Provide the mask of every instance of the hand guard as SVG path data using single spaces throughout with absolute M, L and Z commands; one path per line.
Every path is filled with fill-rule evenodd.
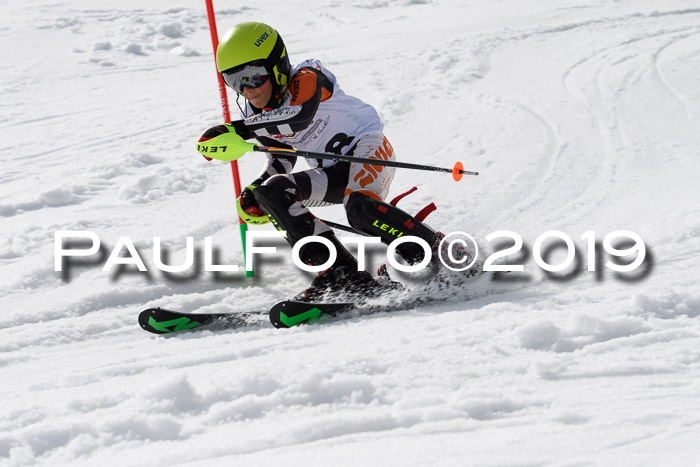
M 252 191 L 253 186 L 247 186 L 243 191 L 240 196 L 240 204 L 242 209 L 247 213 L 256 216 L 263 216 L 264 214 L 261 209 Z
M 197 143 L 197 151 L 209 160 L 214 159 L 226 161 L 233 161 L 238 159 L 246 153 L 254 150 L 255 144 L 245 142 L 242 137 L 237 134 L 233 125 L 227 124 L 221 124 L 208 129 L 199 139 Z
M 270 221 L 266 214 L 262 211 L 253 193 L 255 186 L 249 185 L 244 189 L 239 197 L 238 197 L 236 205 L 239 216 L 247 223 L 258 225 L 269 223 Z

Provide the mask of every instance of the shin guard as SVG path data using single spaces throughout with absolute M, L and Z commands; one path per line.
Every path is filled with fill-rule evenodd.
M 351 226 L 357 230 L 372 236 L 377 236 L 381 238 L 383 243 L 388 244 L 394 240 L 405 235 L 415 236 L 424 240 L 432 247 L 439 239 L 438 234 L 432 229 L 409 214 L 393 205 L 357 192 L 353 192 L 348 196 L 345 205 L 348 220 Z M 405 243 L 400 245 L 396 249 L 405 261 L 411 264 L 416 264 L 422 260 L 424 252 L 422 247 L 413 243 Z

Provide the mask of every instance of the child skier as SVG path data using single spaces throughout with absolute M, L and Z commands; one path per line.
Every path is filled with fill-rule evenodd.
M 202 143 L 227 133 L 234 133 L 244 140 L 256 138 L 263 146 L 278 147 L 339 154 L 371 159 L 395 160 L 394 150 L 382 132 L 383 124 L 374 108 L 358 99 L 347 95 L 340 88 L 334 75 L 317 60 L 306 60 L 292 69 L 281 35 L 264 23 L 246 22 L 237 25 L 224 36 L 216 52 L 217 67 L 227 85 L 246 99 L 241 120 L 211 128 L 199 139 Z M 272 220 L 278 228 L 286 231 L 288 241 L 292 246 L 302 238 L 315 235 L 328 239 L 336 248 L 337 258 L 330 268 L 320 273 L 308 289 L 297 296 L 296 300 L 317 301 L 330 292 L 371 295 L 382 288 L 367 271 L 358 271 L 357 261 L 328 226 L 312 215 L 308 208 L 336 204 L 344 205 L 349 224 L 356 230 L 380 238 L 389 245 L 399 234 L 416 236 L 426 241 L 435 252 L 442 236 L 409 214 L 384 201 L 387 197 L 395 169 L 391 167 L 322 160 L 307 160 L 310 169 L 292 173 L 297 156 L 268 155 L 262 173 L 244 189 L 237 201 L 238 214 L 248 223 L 261 224 Z M 322 265 L 329 259 L 328 247 L 312 241 L 300 249 L 300 259 L 310 265 Z M 398 246 L 397 251 L 408 264 L 415 264 L 423 259 L 424 251 L 420 245 L 408 242 Z M 216 155 L 201 151 L 205 157 Z

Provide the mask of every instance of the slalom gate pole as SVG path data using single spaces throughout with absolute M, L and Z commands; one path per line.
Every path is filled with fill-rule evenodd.
M 454 181 L 460 181 L 463 175 L 479 175 L 479 172 L 465 171 L 461 162 L 456 162 L 453 168 L 446 168 L 424 165 L 395 161 L 379 159 L 370 159 L 351 156 L 305 151 L 283 148 L 276 148 L 256 145 L 253 150 L 256 152 L 264 152 L 273 154 L 288 155 L 297 155 L 305 158 L 330 160 L 352 162 L 375 166 L 387 166 L 401 168 L 406 168 L 419 170 L 452 173 Z
M 218 36 L 212 0 L 205 0 L 214 54 L 215 58 L 218 45 Z M 231 119 L 225 83 L 217 68 L 217 73 L 222 110 L 225 123 L 230 123 Z M 242 190 L 240 180 L 237 161 L 230 161 L 236 198 L 240 196 Z M 247 224 L 243 219 L 238 216 L 241 236 L 244 260 L 246 256 L 246 246 Z M 248 271 L 246 267 L 246 277 L 254 277 L 254 270 Z

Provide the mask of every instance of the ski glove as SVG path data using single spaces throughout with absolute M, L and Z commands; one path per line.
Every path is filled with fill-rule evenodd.
M 197 151 L 209 160 L 214 159 L 226 161 L 233 161 L 238 159 L 246 153 L 254 150 L 255 145 L 251 143 L 247 143 L 242 137 L 237 134 L 233 125 L 229 124 L 221 124 L 208 129 L 199 139 L 197 143 Z

